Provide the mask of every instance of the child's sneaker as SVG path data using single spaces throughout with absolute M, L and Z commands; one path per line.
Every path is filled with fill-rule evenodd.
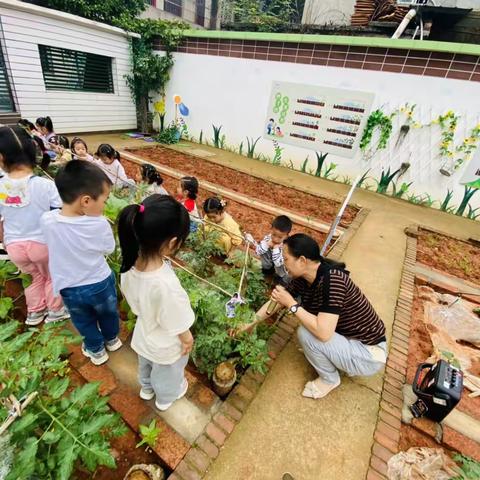
M 109 358 L 108 354 L 104 348 L 99 351 L 100 352 L 92 352 L 90 351 L 85 348 L 84 344 L 82 344 L 82 351 L 83 355 L 89 358 L 94 365 L 98 366 L 103 364 L 107 362 Z
M 140 391 L 139 395 L 141 399 L 146 400 L 150 400 L 154 398 L 155 394 L 156 393 L 152 390 L 154 389 L 146 389 L 142 388 Z
M 111 352 L 113 352 L 120 349 L 121 348 L 123 344 L 121 340 L 117 337 L 116 337 L 113 339 L 105 342 L 106 349 Z
M 156 401 L 155 406 L 158 410 L 163 411 L 165 411 L 174 403 L 172 402 L 165 404 L 161 404 Z M 188 388 L 188 382 L 185 378 L 184 383 L 184 387 L 179 395 L 176 400 L 178 400 L 182 398 L 187 392 Z
M 36 312 L 30 312 L 28 313 L 25 321 L 26 325 L 33 326 L 39 325 L 45 318 L 47 314 L 47 313 L 46 309 L 42 311 Z
M 55 312 L 51 311 L 48 312 L 48 315 L 45 321 L 46 324 L 50 323 L 59 322 L 70 318 L 70 314 L 68 312 L 64 307 L 60 310 Z

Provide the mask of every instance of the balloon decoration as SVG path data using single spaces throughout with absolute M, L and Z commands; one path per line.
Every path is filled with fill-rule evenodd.
M 174 103 L 177 105 L 179 105 L 182 101 L 181 96 L 176 94 L 176 95 L 173 96 Z
M 181 103 L 179 105 L 179 110 L 182 116 L 188 116 L 189 112 L 189 110 L 187 106 L 185 104 Z
M 165 114 L 165 100 L 163 97 L 162 99 L 154 103 L 154 109 L 157 114 L 161 115 Z

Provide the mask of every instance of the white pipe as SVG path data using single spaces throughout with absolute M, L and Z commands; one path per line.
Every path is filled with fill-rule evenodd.
M 423 20 L 421 17 L 420 22 L 420 40 L 423 40 L 424 38 L 424 27 Z
M 396 39 L 400 38 L 403 33 L 412 19 L 414 18 L 416 14 L 416 10 L 412 8 L 409 11 L 404 18 L 391 38 Z

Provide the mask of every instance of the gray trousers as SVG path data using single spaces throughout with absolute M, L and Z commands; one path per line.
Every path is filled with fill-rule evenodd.
M 156 401 L 161 404 L 171 403 L 177 399 L 182 391 L 185 379 L 184 372 L 189 356 L 187 355 L 183 356 L 173 364 L 168 365 L 158 364 L 150 361 L 138 354 L 138 372 L 139 382 L 143 390 L 147 392 L 154 392 L 156 396 Z
M 348 376 L 369 376 L 378 372 L 384 365 L 384 363 L 373 358 L 372 354 L 365 344 L 357 340 L 349 339 L 336 333 L 334 333 L 331 339 L 326 342 L 322 342 L 312 334 L 304 327 L 300 326 L 297 331 L 297 335 L 307 360 L 315 369 L 320 377 L 328 384 L 336 384 L 340 379 L 339 370 L 346 372 Z M 382 342 L 377 346 L 386 352 L 386 342 Z
M 284 265 L 279 266 L 279 267 L 274 265 L 271 252 L 270 251 L 265 254 L 260 256 L 261 263 L 262 265 L 262 269 L 269 270 L 273 267 L 277 276 L 281 278 L 282 280 L 287 281 L 289 280 L 288 274 Z

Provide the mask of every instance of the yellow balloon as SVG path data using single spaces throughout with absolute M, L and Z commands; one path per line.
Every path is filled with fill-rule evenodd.
M 182 101 L 181 97 L 179 96 L 181 95 L 174 95 L 173 99 L 175 104 L 179 105 Z
M 161 100 L 154 103 L 154 108 L 157 113 L 161 114 L 165 113 L 165 101 L 163 100 Z

